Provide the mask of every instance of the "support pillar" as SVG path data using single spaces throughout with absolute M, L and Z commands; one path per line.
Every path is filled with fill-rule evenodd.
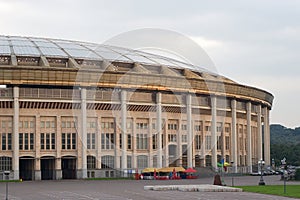
M 121 93 L 121 128 L 122 146 L 122 152 L 121 156 L 122 163 L 121 170 L 124 171 L 127 167 L 127 139 L 126 135 L 127 129 L 127 93 L 125 90 L 122 90 Z
M 234 98 L 231 102 L 232 121 L 231 128 L 231 150 L 232 148 L 231 157 L 231 162 L 233 162 L 232 166 L 233 168 L 233 173 L 237 173 L 238 172 L 237 167 L 238 162 L 237 155 L 237 138 L 236 121 L 236 101 Z
M 267 166 L 271 165 L 270 150 L 270 130 L 269 125 L 270 127 L 269 122 L 269 111 L 267 107 L 265 107 L 264 110 L 264 157 L 266 166 Z
M 186 101 L 187 123 L 187 142 L 188 140 L 187 149 L 187 166 L 188 168 L 192 168 L 193 166 L 193 152 L 192 154 L 193 146 L 193 137 L 192 120 L 192 108 L 191 104 L 192 98 L 191 94 L 187 94 L 186 99 L 187 97 Z
M 217 172 L 217 138 L 216 121 L 216 114 L 217 116 L 216 107 L 217 100 L 216 96 L 212 96 L 211 99 L 211 113 L 212 117 L 211 126 L 211 144 L 212 160 L 212 164 L 213 170 L 216 170 Z
M 248 173 L 252 173 L 252 140 L 251 123 L 251 102 L 248 102 L 246 106 L 247 114 L 246 113 L 247 117 L 247 145 L 246 143 L 247 147 L 247 159 L 248 169 Z
M 261 114 L 261 105 L 258 105 L 257 121 L 257 126 L 258 136 L 257 140 L 258 139 L 257 143 L 258 147 L 257 145 L 257 150 L 258 156 L 257 154 L 258 160 L 262 160 L 263 159 L 262 150 L 262 129 Z
M 87 125 L 86 127 L 87 121 L 86 98 L 86 90 L 87 89 L 83 88 L 81 90 L 81 129 L 81 133 L 79 133 L 81 138 L 81 144 L 82 142 L 81 148 L 82 163 L 81 165 L 82 175 L 77 177 L 83 178 L 87 178 L 87 153 L 86 155 L 87 147 Z
M 156 95 L 156 104 L 157 122 L 157 143 L 158 147 L 157 148 L 157 168 L 162 168 L 162 111 L 161 98 L 161 94 L 159 91 Z
M 14 112 L 13 119 L 13 156 L 12 160 L 13 170 L 13 176 L 15 180 L 18 180 L 19 178 L 19 87 L 14 86 L 13 91 L 14 106 L 13 110 Z
M 58 180 L 62 179 L 61 159 L 61 150 L 62 146 L 61 141 L 62 141 L 61 136 L 61 116 L 57 116 L 56 119 L 56 152 L 55 169 L 55 178 Z

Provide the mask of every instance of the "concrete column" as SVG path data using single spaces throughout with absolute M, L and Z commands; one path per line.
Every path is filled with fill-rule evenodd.
M 162 167 L 162 113 L 161 96 L 162 96 L 160 92 L 159 91 L 156 95 L 156 105 L 157 123 L 156 121 L 157 127 L 157 161 L 157 167 L 160 168 Z
M 35 162 L 35 180 L 41 180 L 41 176 L 40 161 L 40 130 L 40 115 L 36 115 L 35 120 L 35 159 L 36 157 Z
M 101 117 L 97 117 L 97 128 L 96 137 L 97 141 L 96 146 L 97 151 L 96 156 L 97 163 L 96 167 L 97 169 L 101 169 L 101 131 L 102 133 L 101 124 Z
M 181 131 L 182 131 L 181 126 L 182 126 L 182 122 L 180 118 L 179 120 L 178 127 L 177 136 L 178 140 L 177 141 L 177 150 L 178 166 L 182 166 L 182 135 L 183 135 Z
M 18 180 L 19 178 L 19 87 L 16 87 L 16 85 L 13 89 L 14 108 L 13 123 L 13 156 L 12 160 L 13 170 L 13 176 L 15 180 Z
M 264 107 L 264 157 L 266 166 L 269 166 L 271 164 L 270 151 L 270 137 L 269 120 L 269 111 L 267 107 Z
M 136 118 L 133 118 L 132 134 L 133 139 L 132 142 L 132 166 L 135 170 L 137 167 L 137 150 L 136 152 L 137 146 L 137 140 L 136 136 L 137 138 L 136 127 Z
M 81 133 L 79 133 L 81 138 L 81 141 L 80 141 L 82 145 L 81 150 L 82 150 L 81 154 L 82 158 L 82 163 L 81 167 L 82 173 L 80 178 L 87 178 L 87 152 L 86 154 L 87 148 L 87 114 L 86 105 L 87 107 L 86 100 L 86 90 L 87 89 L 83 88 L 81 90 L 81 122 L 80 120 L 81 126 Z
M 152 124 L 152 117 L 149 117 L 149 132 L 148 136 L 149 134 L 148 141 L 149 146 L 148 150 L 149 148 L 148 161 L 148 165 L 149 167 L 153 167 L 153 150 L 152 146 L 153 148 L 152 137 L 153 133 Z
M 122 120 L 118 117 L 115 118 L 115 123 L 116 125 L 114 137 L 115 137 L 114 150 L 115 163 L 114 165 L 115 169 L 121 169 L 121 165 L 120 167 L 121 161 L 121 157 L 120 152 L 121 154 L 120 143 L 120 134 L 122 137 L 121 132 L 122 132 L 121 128 L 117 128 L 120 127 L 117 125 L 121 124 L 120 120 Z
M 234 98 L 231 102 L 232 121 L 231 128 L 231 150 L 232 148 L 231 157 L 231 162 L 233 162 L 233 172 L 236 173 L 238 172 L 237 167 L 238 162 L 237 155 L 237 138 L 236 121 L 237 123 L 236 116 L 236 101 Z
M 258 135 L 257 148 L 258 156 L 257 154 L 258 160 L 259 160 L 263 159 L 262 150 L 262 129 L 261 114 L 261 105 L 258 105 L 257 121 L 257 127 Z
M 251 123 L 251 102 L 248 102 L 247 105 L 246 109 L 247 111 L 247 142 L 246 146 L 247 148 L 247 156 L 248 172 L 251 173 L 252 173 L 252 140 Z
M 55 167 L 56 171 L 55 169 L 56 175 L 56 179 L 58 180 L 62 179 L 62 175 L 61 164 L 61 158 L 56 158 L 55 163 Z
M 216 124 L 217 110 L 216 106 L 217 100 L 216 96 L 212 96 L 211 99 L 211 113 L 212 117 L 211 126 L 211 144 L 212 160 L 212 164 L 213 170 L 217 170 L 217 135 Z
M 187 122 L 187 142 L 188 140 L 187 147 L 187 166 L 188 168 L 193 167 L 193 156 L 192 152 L 193 148 L 193 136 L 192 119 L 192 105 L 191 107 L 192 98 L 191 94 L 187 94 L 186 98 L 186 102 Z
M 206 153 L 206 136 L 205 132 L 206 134 L 204 127 L 205 129 L 205 121 L 202 121 L 201 125 L 202 127 L 202 135 L 201 139 L 202 137 L 201 152 L 201 157 L 200 155 L 201 163 L 201 167 L 206 167 L 206 163 L 205 159 Z
M 121 157 L 122 163 L 121 170 L 124 171 L 127 167 L 127 131 L 127 92 L 124 90 L 122 90 L 121 93 L 121 128 L 122 146 L 122 153 Z
M 61 161 L 61 150 L 62 146 L 61 141 L 61 116 L 57 116 L 56 119 L 56 159 L 55 164 L 56 178 L 57 180 L 62 179 Z
M 41 180 L 41 176 L 40 161 L 41 163 L 40 158 L 36 158 L 35 161 L 35 175 L 34 179 L 37 180 Z

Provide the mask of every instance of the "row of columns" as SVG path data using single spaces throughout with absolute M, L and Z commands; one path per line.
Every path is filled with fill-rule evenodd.
M 87 121 L 86 96 L 86 89 L 81 87 L 81 102 L 80 133 L 77 134 L 82 138 L 78 141 L 81 142 L 78 155 L 81 156 L 82 161 L 82 165 L 80 166 L 82 173 L 80 177 L 85 178 L 87 177 L 87 157 L 86 155 L 87 129 L 86 125 Z M 263 159 L 262 141 L 264 140 L 265 143 L 264 148 L 264 158 L 267 165 L 270 165 L 270 141 L 269 118 L 269 111 L 267 107 L 264 107 L 264 139 L 262 138 L 262 126 L 261 115 L 262 117 L 261 105 L 259 105 L 257 114 L 258 134 L 258 148 L 257 155 L 258 159 Z M 13 161 L 14 179 L 19 179 L 19 99 L 19 88 L 14 86 L 13 93 L 14 106 L 13 129 Z M 122 144 L 122 159 L 121 169 L 127 169 L 127 155 L 126 146 L 127 139 L 126 135 L 127 125 L 127 92 L 123 89 L 121 92 L 121 122 Z M 192 111 L 192 95 L 187 93 L 186 98 L 187 129 L 188 150 L 187 148 L 187 163 L 188 167 L 193 167 L 193 142 Z M 217 167 L 217 132 L 216 128 L 217 120 L 217 96 L 211 96 L 211 114 L 212 118 L 211 123 L 211 128 L 212 166 L 215 170 Z M 157 153 L 157 167 L 163 167 L 162 148 L 162 104 L 161 102 L 162 96 L 159 91 L 156 96 L 156 116 L 158 148 Z M 237 138 L 238 140 L 236 127 L 237 121 L 236 99 L 232 99 L 231 102 L 232 124 L 231 128 L 231 157 L 233 164 L 234 172 L 237 172 Z M 252 136 L 251 129 L 251 102 L 248 102 L 246 107 L 247 125 L 247 162 L 250 173 L 252 170 L 252 147 L 251 140 Z

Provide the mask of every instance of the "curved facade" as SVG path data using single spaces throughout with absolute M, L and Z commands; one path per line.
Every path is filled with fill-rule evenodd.
M 204 69 L 172 59 L 139 51 L 116 47 L 79 42 L 41 38 L 0 36 L 0 97 L 0 131 L 1 137 L 0 170 L 11 170 L 11 178 L 29 180 L 96 177 L 109 177 L 129 173 L 133 170 L 149 167 L 181 166 L 186 167 L 210 167 L 217 168 L 217 163 L 223 158 L 228 162 L 232 162 L 232 172 L 252 172 L 252 166 L 257 164 L 258 160 L 263 159 L 270 166 L 270 147 L 269 114 L 273 99 L 273 95 L 260 89 L 239 84 L 227 78 L 210 72 Z

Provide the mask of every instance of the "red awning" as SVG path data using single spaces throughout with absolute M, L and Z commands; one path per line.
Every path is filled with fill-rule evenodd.
M 196 170 L 192 168 L 189 168 L 184 171 L 186 173 L 191 173 L 198 172 Z

